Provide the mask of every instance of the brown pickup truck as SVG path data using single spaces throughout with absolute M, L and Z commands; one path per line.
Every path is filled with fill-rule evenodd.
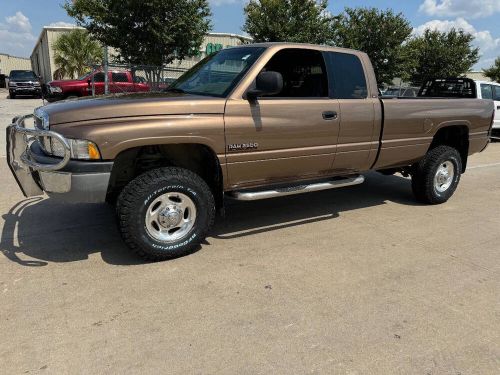
M 494 106 L 491 100 L 416 98 L 380 100 L 373 68 L 369 59 L 363 52 L 311 45 L 271 43 L 240 46 L 224 50 L 205 59 L 177 80 L 165 93 L 133 94 L 65 101 L 37 109 L 34 114 L 16 118 L 7 130 L 8 163 L 25 196 L 44 194 L 70 202 L 115 202 L 121 235 L 130 248 L 147 259 L 162 260 L 189 253 L 203 241 L 213 223 L 216 211 L 223 208 L 225 197 L 240 200 L 255 200 L 361 184 L 364 180 L 362 173 L 370 170 L 411 175 L 414 195 L 419 201 L 434 204 L 444 203 L 452 196 L 466 167 L 468 156 L 484 150 L 488 144 L 493 122 Z M 29 118 L 33 119 L 34 127 L 26 126 Z

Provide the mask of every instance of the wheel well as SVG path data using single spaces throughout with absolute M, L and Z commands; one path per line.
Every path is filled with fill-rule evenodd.
M 467 126 L 450 126 L 439 129 L 435 135 L 431 144 L 430 149 L 432 149 L 440 145 L 446 145 L 457 149 L 461 156 L 462 162 L 462 172 L 465 172 L 467 164 L 469 147 L 469 130 Z
M 223 179 L 222 170 L 218 159 L 215 153 L 207 146 L 199 144 L 172 144 L 168 145 L 155 145 L 138 147 L 126 150 L 120 153 L 115 159 L 108 189 L 108 201 L 113 201 L 127 184 L 136 177 L 149 170 L 168 166 L 184 168 L 198 174 L 208 185 L 212 191 L 218 208 L 222 207 L 223 203 Z

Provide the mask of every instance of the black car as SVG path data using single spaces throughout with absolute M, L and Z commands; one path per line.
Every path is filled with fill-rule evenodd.
M 26 70 L 11 70 L 9 78 L 9 83 L 8 85 L 10 98 L 13 99 L 19 95 L 23 95 L 41 97 L 42 95 L 42 90 L 40 80 L 38 76 L 32 71 Z

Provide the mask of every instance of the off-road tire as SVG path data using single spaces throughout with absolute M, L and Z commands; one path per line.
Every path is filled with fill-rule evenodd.
M 16 94 L 11 94 L 10 92 L 9 97 L 11 99 L 15 99 L 16 98 Z
M 125 243 L 137 254 L 146 260 L 153 261 L 162 261 L 190 254 L 198 248 L 213 224 L 215 216 L 215 206 L 213 194 L 204 180 L 196 174 L 186 169 L 169 167 L 152 170 L 144 173 L 133 180 L 123 189 L 118 198 L 117 205 L 118 223 L 121 235 Z M 182 238 L 175 242 L 161 242 L 154 238 L 148 233 L 145 222 L 146 212 L 150 204 L 158 197 L 172 191 L 179 192 L 188 196 L 196 206 L 196 218 L 193 228 Z
M 462 171 L 462 161 L 459 152 L 455 149 L 449 146 L 441 145 L 430 150 L 421 161 L 413 166 L 412 175 L 412 189 L 415 197 L 419 202 L 433 205 L 445 203 L 454 193 L 459 183 Z M 454 176 L 451 184 L 444 192 L 440 192 L 435 188 L 434 179 L 440 166 L 450 160 L 454 167 Z

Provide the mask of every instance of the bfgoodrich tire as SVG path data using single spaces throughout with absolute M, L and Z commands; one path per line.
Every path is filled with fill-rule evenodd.
M 417 200 L 423 203 L 430 204 L 440 204 L 446 202 L 454 193 L 459 183 L 462 171 L 462 162 L 461 157 L 458 151 L 451 147 L 442 145 L 430 150 L 424 158 L 413 167 L 412 178 L 412 190 Z
M 212 192 L 204 180 L 193 172 L 180 168 L 172 168 L 168 167 L 152 170 L 141 175 L 129 183 L 123 190 L 118 198 L 117 209 L 120 232 L 124 241 L 133 251 L 146 260 L 158 261 L 170 259 L 190 254 L 194 251 L 205 238 L 214 221 L 215 213 L 215 205 Z

